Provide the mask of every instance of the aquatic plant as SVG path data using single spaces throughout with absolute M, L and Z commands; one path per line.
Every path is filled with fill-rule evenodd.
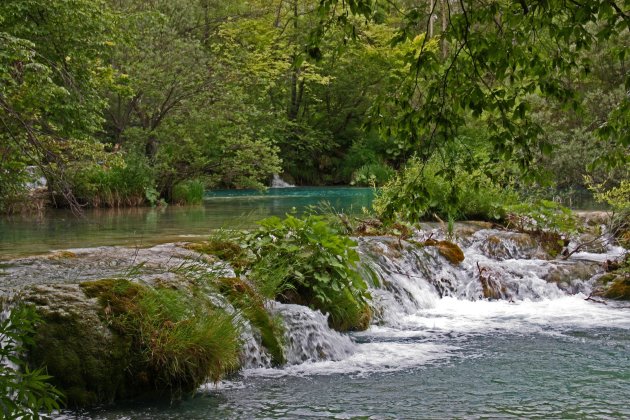
M 203 200 L 205 190 L 204 183 L 198 179 L 193 179 L 180 182 L 174 185 L 172 193 L 172 202 L 178 204 L 201 204 Z

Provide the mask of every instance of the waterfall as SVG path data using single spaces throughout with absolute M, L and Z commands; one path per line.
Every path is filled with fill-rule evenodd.
M 290 375 L 348 373 L 400 370 L 448 359 L 457 348 L 451 345 L 454 337 L 498 331 L 541 332 L 551 328 L 570 328 L 595 325 L 628 324 L 624 314 L 585 300 L 592 290 L 594 279 L 600 271 L 603 257 L 611 258 L 625 251 L 609 246 L 604 255 L 583 253 L 568 260 L 550 260 L 536 241 L 524 234 L 469 226 L 452 239 L 464 252 L 465 260 L 455 265 L 441 255 L 436 246 L 421 246 L 425 238 L 446 239 L 439 230 L 419 232 L 409 242 L 391 237 L 362 237 L 357 239 L 361 262 L 360 271 L 369 283 L 374 317 L 371 328 L 363 332 L 343 335 L 329 329 L 324 315 L 301 306 L 275 303 L 275 311 L 285 322 L 285 347 L 288 363 L 280 369 L 256 369 L 247 371 L 246 375 Z
M 273 176 L 270 187 L 273 188 L 291 188 L 296 186 L 282 180 L 278 174 L 273 174 Z

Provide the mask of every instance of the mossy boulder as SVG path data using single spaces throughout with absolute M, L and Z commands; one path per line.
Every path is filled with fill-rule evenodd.
M 34 367 L 45 366 L 53 378 L 53 382 L 67 397 L 67 404 L 72 407 L 86 407 L 128 398 L 165 396 L 172 399 L 193 391 L 206 380 L 218 381 L 225 374 L 238 368 L 240 346 L 239 337 L 230 315 L 212 305 L 207 295 L 173 288 L 156 288 L 122 279 L 104 279 L 76 284 L 57 284 L 35 286 L 24 291 L 22 301 L 27 304 L 33 304 L 43 321 L 37 328 L 34 342 L 28 353 L 29 364 Z
M 129 363 L 130 341 L 111 331 L 102 321 L 98 314 L 100 307 L 97 302 L 86 297 L 78 285 L 40 285 L 25 291 L 22 301 L 27 304 L 34 304 L 43 322 L 37 327 L 33 346 L 29 349 L 28 360 L 32 368 L 46 366 L 48 372 L 53 378 L 53 382 L 66 396 L 66 401 L 69 407 L 86 406 L 111 402 L 128 394 L 130 390 L 126 388 L 125 371 Z

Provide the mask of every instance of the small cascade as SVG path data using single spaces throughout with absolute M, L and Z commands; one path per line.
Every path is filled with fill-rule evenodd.
M 364 269 L 374 275 L 363 275 L 372 281 L 371 289 L 376 322 L 394 326 L 400 317 L 435 307 L 436 303 L 446 297 L 469 301 L 487 300 L 524 301 L 538 301 L 544 299 L 557 299 L 570 294 L 582 293 L 587 294 L 591 291 L 590 279 L 600 270 L 600 263 L 593 261 L 567 260 L 546 260 L 543 249 L 526 235 L 489 229 L 483 229 L 456 241 L 465 253 L 465 260 L 459 264 L 453 264 L 441 255 L 436 247 L 419 245 L 421 238 L 413 243 L 387 237 L 369 237 L 359 238 L 359 251 Z
M 241 349 L 241 361 L 242 367 L 247 369 L 254 368 L 269 368 L 272 364 L 272 359 L 268 352 L 264 348 L 261 343 L 260 333 L 254 329 L 248 321 L 239 317 L 239 321 L 241 326 L 240 332 L 240 336 L 242 344 Z
M 273 176 L 270 187 L 273 188 L 292 188 L 296 186 L 282 180 L 278 174 L 273 174 Z
M 306 362 L 315 362 L 329 360 L 341 360 L 351 355 L 355 349 L 355 345 L 349 337 L 332 330 L 328 326 L 327 317 L 320 312 L 301 305 L 274 303 L 273 311 L 283 318 L 285 330 L 285 353 L 288 364 L 300 364 Z

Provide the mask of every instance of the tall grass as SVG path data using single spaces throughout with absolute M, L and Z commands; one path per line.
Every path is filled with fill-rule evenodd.
M 217 381 L 226 374 L 238 368 L 240 347 L 239 336 L 230 315 L 220 309 L 212 307 L 207 299 L 177 290 L 166 288 L 151 288 L 122 279 L 83 283 L 82 287 L 88 296 L 98 296 L 106 317 L 114 330 L 131 340 L 131 365 L 129 369 L 131 382 L 143 386 L 149 385 L 157 389 L 167 390 L 173 395 L 194 391 L 199 385 L 208 380 Z
M 198 179 L 192 179 L 177 183 L 173 188 L 172 197 L 172 202 L 178 204 L 201 204 L 203 200 L 205 188 L 204 183 Z

